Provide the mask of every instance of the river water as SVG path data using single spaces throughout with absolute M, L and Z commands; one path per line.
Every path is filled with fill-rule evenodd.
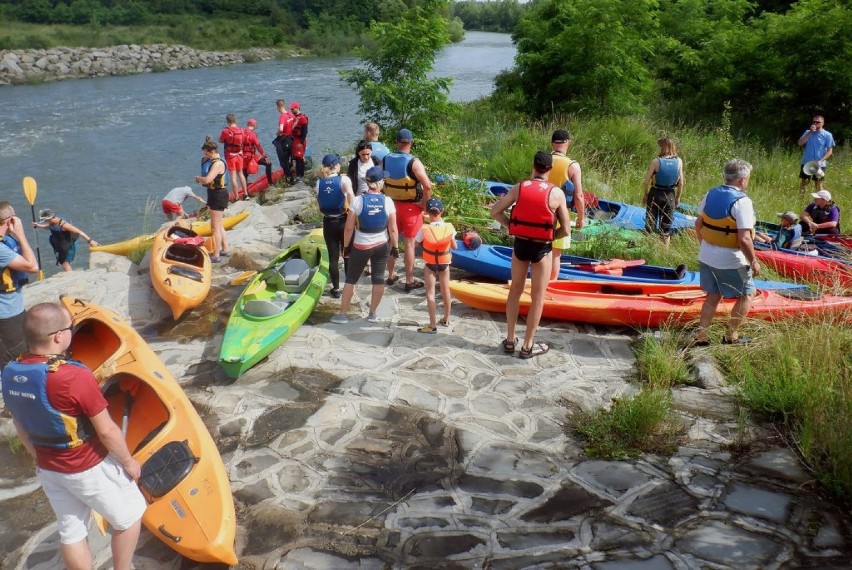
M 36 208 L 50 208 L 105 244 L 152 231 L 164 220 L 158 206 L 163 195 L 174 186 L 192 185 L 200 163 L 200 146 L 207 134 L 217 139 L 227 113 L 234 112 L 242 126 L 249 117 L 257 118 L 260 142 L 274 158 L 271 142 L 277 123 L 276 99 L 297 100 L 311 120 L 307 146 L 315 157 L 331 150 L 342 153 L 353 146 L 361 134 L 363 118 L 357 114 L 358 95 L 338 78 L 338 70 L 356 67 L 357 58 L 298 58 L 220 67 L 118 77 L 86 79 L 0 88 L 0 130 L 8 140 L 0 149 L 0 171 L 3 181 L 0 199 L 11 201 L 22 220 L 30 221 L 29 205 L 23 195 L 21 181 L 24 176 L 34 176 L 38 185 Z M 464 41 L 447 47 L 436 57 L 435 74 L 455 79 L 449 98 L 455 101 L 470 101 L 492 92 L 494 75 L 512 65 L 515 51 L 508 34 L 468 32 Z M 48 275 L 56 270 L 46 231 L 38 234 L 43 265 Z M 81 243 L 75 266 L 87 265 L 87 247 Z

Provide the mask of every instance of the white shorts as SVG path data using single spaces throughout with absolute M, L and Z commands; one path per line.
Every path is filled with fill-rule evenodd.
M 87 527 L 93 510 L 102 515 L 115 530 L 124 530 L 129 528 L 141 518 L 147 506 L 144 497 L 134 481 L 129 478 L 121 465 L 113 456 L 109 455 L 106 459 L 97 465 L 83 472 L 70 474 L 38 469 L 37 474 L 57 518 L 61 544 L 72 544 L 87 538 Z

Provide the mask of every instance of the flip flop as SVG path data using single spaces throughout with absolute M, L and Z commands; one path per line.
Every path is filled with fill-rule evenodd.
M 505 353 L 510 354 L 514 354 L 516 347 L 517 342 L 520 340 L 516 337 L 512 342 L 508 338 L 503 340 L 501 344 Z
M 544 354 L 548 352 L 550 347 L 546 344 L 542 343 L 534 343 L 530 348 L 526 348 L 522 347 L 519 352 L 519 358 L 523 359 L 527 359 Z

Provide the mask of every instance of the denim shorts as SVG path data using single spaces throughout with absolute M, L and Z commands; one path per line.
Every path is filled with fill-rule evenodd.
M 719 294 L 726 298 L 735 298 L 745 296 L 752 296 L 756 292 L 751 267 L 746 265 L 735 269 L 717 269 L 700 262 L 700 289 L 709 294 Z

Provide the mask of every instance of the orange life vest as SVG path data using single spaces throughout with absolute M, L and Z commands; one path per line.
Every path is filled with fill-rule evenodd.
M 422 251 L 422 257 L 425 263 L 439 265 L 451 264 L 451 249 L 455 231 L 452 225 L 448 224 L 443 224 L 434 226 L 430 224 L 422 227 L 423 234 Z

